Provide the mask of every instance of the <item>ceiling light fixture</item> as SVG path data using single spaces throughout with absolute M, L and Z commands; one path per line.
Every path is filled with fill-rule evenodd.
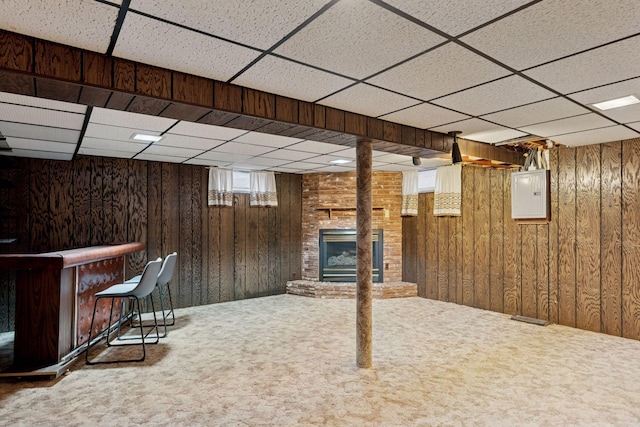
M 630 95 L 632 96 L 628 96 L 611 100 L 601 102 L 592 104 L 596 108 L 600 110 L 607 110 L 626 106 L 635 104 L 640 103 L 640 100 L 636 96 Z
M 134 133 L 131 138 L 131 139 L 140 141 L 151 142 L 156 142 L 160 141 L 163 137 L 158 135 L 154 135 L 139 133 Z
M 461 131 L 451 131 L 447 133 L 452 136 L 453 136 L 454 140 L 453 144 L 452 145 L 452 164 L 454 164 L 459 163 L 463 161 L 462 158 L 457 140 L 457 135 L 463 132 Z
M 340 165 L 349 163 L 353 162 L 351 160 L 341 159 L 337 159 L 329 162 L 331 164 L 336 165 Z

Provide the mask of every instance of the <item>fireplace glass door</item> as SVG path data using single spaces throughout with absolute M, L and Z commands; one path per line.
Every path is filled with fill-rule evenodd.
M 355 282 L 357 270 L 356 265 L 356 230 L 352 229 L 320 229 L 319 252 L 320 252 L 319 267 L 320 281 L 347 282 Z M 372 253 L 373 269 L 372 282 L 383 282 L 383 229 L 377 229 L 372 231 Z

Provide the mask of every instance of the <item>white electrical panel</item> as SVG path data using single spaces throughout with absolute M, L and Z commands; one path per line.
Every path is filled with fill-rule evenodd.
M 525 219 L 550 220 L 550 194 L 549 171 L 545 169 L 538 169 L 538 170 L 515 172 L 511 174 L 512 219 Z

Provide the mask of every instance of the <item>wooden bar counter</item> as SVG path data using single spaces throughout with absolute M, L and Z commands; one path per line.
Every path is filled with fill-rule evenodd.
M 56 368 L 69 361 L 69 355 L 86 343 L 90 325 L 95 293 L 125 280 L 125 255 L 145 250 L 145 243 L 130 243 L 98 246 L 38 254 L 20 254 L 0 255 L 0 269 L 16 269 L 16 299 L 14 361 L 11 372 L 43 372 L 57 377 Z M 109 309 L 106 303 L 98 308 L 94 333 L 98 333 L 108 326 Z M 117 320 L 117 311 L 110 323 Z

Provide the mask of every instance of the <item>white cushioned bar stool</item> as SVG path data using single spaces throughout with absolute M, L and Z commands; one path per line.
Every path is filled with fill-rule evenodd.
M 95 294 L 95 300 L 88 340 L 87 349 L 85 353 L 85 359 L 87 364 L 127 362 L 135 362 L 144 361 L 146 356 L 145 339 L 154 329 L 156 333 L 155 341 L 146 343 L 154 344 L 159 342 L 159 331 L 154 309 L 152 304 L 154 323 L 149 331 L 145 335 L 143 326 L 140 321 L 140 338 L 135 340 L 135 342 L 120 342 L 116 344 L 110 342 L 111 327 L 108 325 L 106 331 L 106 339 L 108 347 L 112 347 L 134 345 L 142 345 L 142 357 L 138 359 L 127 359 L 100 361 L 89 361 L 89 351 L 95 318 L 96 309 L 99 300 L 107 298 L 111 299 L 109 319 L 110 324 L 113 314 L 113 308 L 116 297 L 124 299 L 120 305 L 120 314 L 118 322 L 118 338 L 116 341 L 120 340 L 119 332 L 123 317 L 123 312 L 124 300 L 128 299 L 132 301 L 132 319 L 136 316 L 140 319 L 141 314 L 140 299 L 149 295 L 153 290 L 156 285 L 157 280 L 162 264 L 162 259 L 159 258 L 154 261 L 149 262 L 145 267 L 139 281 L 135 283 L 125 283 L 114 285 L 102 291 Z
M 171 290 L 169 284 L 173 276 L 177 259 L 177 253 L 173 252 L 165 257 L 164 261 L 157 280 L 156 287 L 158 291 L 159 299 L 163 322 L 162 325 L 164 330 L 160 337 L 163 338 L 167 336 L 167 326 L 171 326 L 175 325 L 175 318 L 174 309 L 172 301 Z M 169 299 L 169 310 L 165 312 L 164 294 L 163 287 L 166 287 L 166 291 Z M 140 281 L 141 276 L 135 276 L 124 283 L 136 283 Z M 171 321 L 167 322 L 169 315 L 171 315 Z

